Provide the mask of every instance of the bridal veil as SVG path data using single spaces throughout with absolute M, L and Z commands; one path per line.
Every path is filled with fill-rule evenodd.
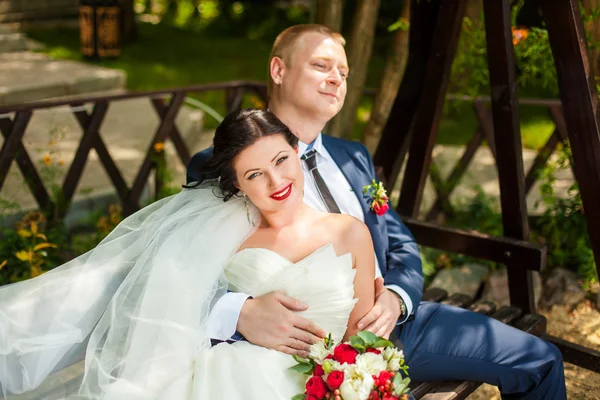
M 85 350 L 85 374 L 78 394 L 85 399 L 157 399 L 165 391 L 179 390 L 183 395 L 190 385 L 195 353 L 211 345 L 205 326 L 212 304 L 228 289 L 223 273 L 229 259 L 253 230 L 248 221 L 243 200 L 234 197 L 225 203 L 216 195 L 218 188 L 214 182 L 203 184 L 152 204 L 127 218 L 93 250 L 39 277 L 0 288 L 0 386 L 4 395 L 34 390 L 52 371 L 77 360 Z M 252 219 L 260 220 L 258 209 L 251 207 Z

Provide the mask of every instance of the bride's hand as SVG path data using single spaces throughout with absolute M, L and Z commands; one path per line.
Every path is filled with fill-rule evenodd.
M 375 282 L 375 303 L 372 309 L 359 321 L 358 326 L 359 330 L 365 330 L 373 333 L 381 337 L 388 339 L 391 333 L 395 327 L 401 312 L 400 301 L 398 295 L 384 287 L 382 278 L 377 278 Z
M 310 346 L 327 335 L 324 331 L 311 321 L 300 316 L 293 312 L 306 310 L 308 306 L 278 291 L 273 291 L 246 301 L 240 313 L 237 329 L 250 343 L 268 348 L 274 349 L 289 354 L 296 354 L 301 357 L 305 358 L 309 355 Z

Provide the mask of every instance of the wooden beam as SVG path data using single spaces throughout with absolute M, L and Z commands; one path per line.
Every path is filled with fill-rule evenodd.
M 161 120 L 159 125 L 146 153 L 146 156 L 141 165 L 133 184 L 126 204 L 124 204 L 124 214 L 129 215 L 140 208 L 139 202 L 142 192 L 152 168 L 152 155 L 154 151 L 154 143 L 163 142 L 168 138 L 173 128 L 175 118 L 185 98 L 185 93 L 174 93 L 168 107 Z
M 600 208 L 600 137 L 597 114 L 598 95 L 592 70 L 590 66 L 586 37 L 579 9 L 580 5 L 578 0 L 546 0 L 539 3 L 548 29 L 549 39 L 556 67 L 562 104 L 573 157 L 573 169 L 578 183 L 583 204 L 588 222 L 587 226 L 598 272 L 600 273 Z
M 600 352 L 565 340 L 545 333 L 542 338 L 556 345 L 562 353 L 564 361 L 565 361 L 597 373 L 600 373 Z
M 510 238 L 493 236 L 474 231 L 468 231 L 445 227 L 408 218 L 402 220 L 411 232 L 419 245 L 440 249 L 451 252 L 468 255 L 473 257 L 492 261 L 504 264 L 517 263 L 524 269 L 540 271 L 546 266 L 546 247 L 540 244 Z
M 54 209 L 54 204 L 50 197 L 40 176 L 22 141 L 18 145 L 16 151 L 16 161 L 25 181 L 39 206 L 41 210 L 48 212 Z M 8 116 L 0 119 L 0 131 L 6 140 L 9 137 L 14 125 Z M 2 186 L 0 183 L 0 190 Z
M 434 32 L 439 12 L 440 2 L 431 2 L 411 0 L 411 9 L 409 33 L 409 53 L 403 78 L 374 156 L 375 165 L 382 167 L 387 185 L 392 187 L 397 180 L 403 160 L 407 151 L 410 132 L 414 117 L 423 92 L 426 69 L 429 58 L 434 37 Z
M 108 108 L 108 102 L 101 101 L 96 103 L 90 117 L 85 121 L 84 132 L 72 162 L 63 181 L 62 189 L 64 198 L 64 202 L 58 204 L 59 208 L 58 212 L 60 218 L 64 218 L 72 201 L 76 189 L 78 185 L 87 161 L 90 152 L 99 134 L 99 130 L 107 112 Z
M 406 169 L 397 209 L 400 214 L 414 217 L 418 215 L 424 188 L 431 161 L 432 151 L 435 141 L 441 116 L 452 65 L 459 39 L 466 6 L 466 0 L 458 0 L 450 2 L 431 2 L 440 3 L 438 12 L 432 13 L 428 17 L 437 20 L 434 31 L 434 37 L 428 61 L 423 87 L 423 92 L 414 118 L 413 133 Z

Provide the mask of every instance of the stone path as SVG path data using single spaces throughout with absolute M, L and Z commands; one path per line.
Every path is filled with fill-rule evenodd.
M 0 105 L 4 105 L 35 101 L 57 97 L 86 94 L 93 92 L 109 92 L 125 90 L 126 74 L 122 71 L 99 67 L 71 61 L 53 60 L 45 55 L 31 51 L 36 45 L 22 34 L 10 26 L 0 24 Z

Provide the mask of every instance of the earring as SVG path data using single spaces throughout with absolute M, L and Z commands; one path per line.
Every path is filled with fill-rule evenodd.
M 249 222 L 252 226 L 255 226 L 255 224 L 250 213 L 249 202 L 248 198 L 245 193 L 243 194 L 245 207 L 246 210 L 247 218 Z

